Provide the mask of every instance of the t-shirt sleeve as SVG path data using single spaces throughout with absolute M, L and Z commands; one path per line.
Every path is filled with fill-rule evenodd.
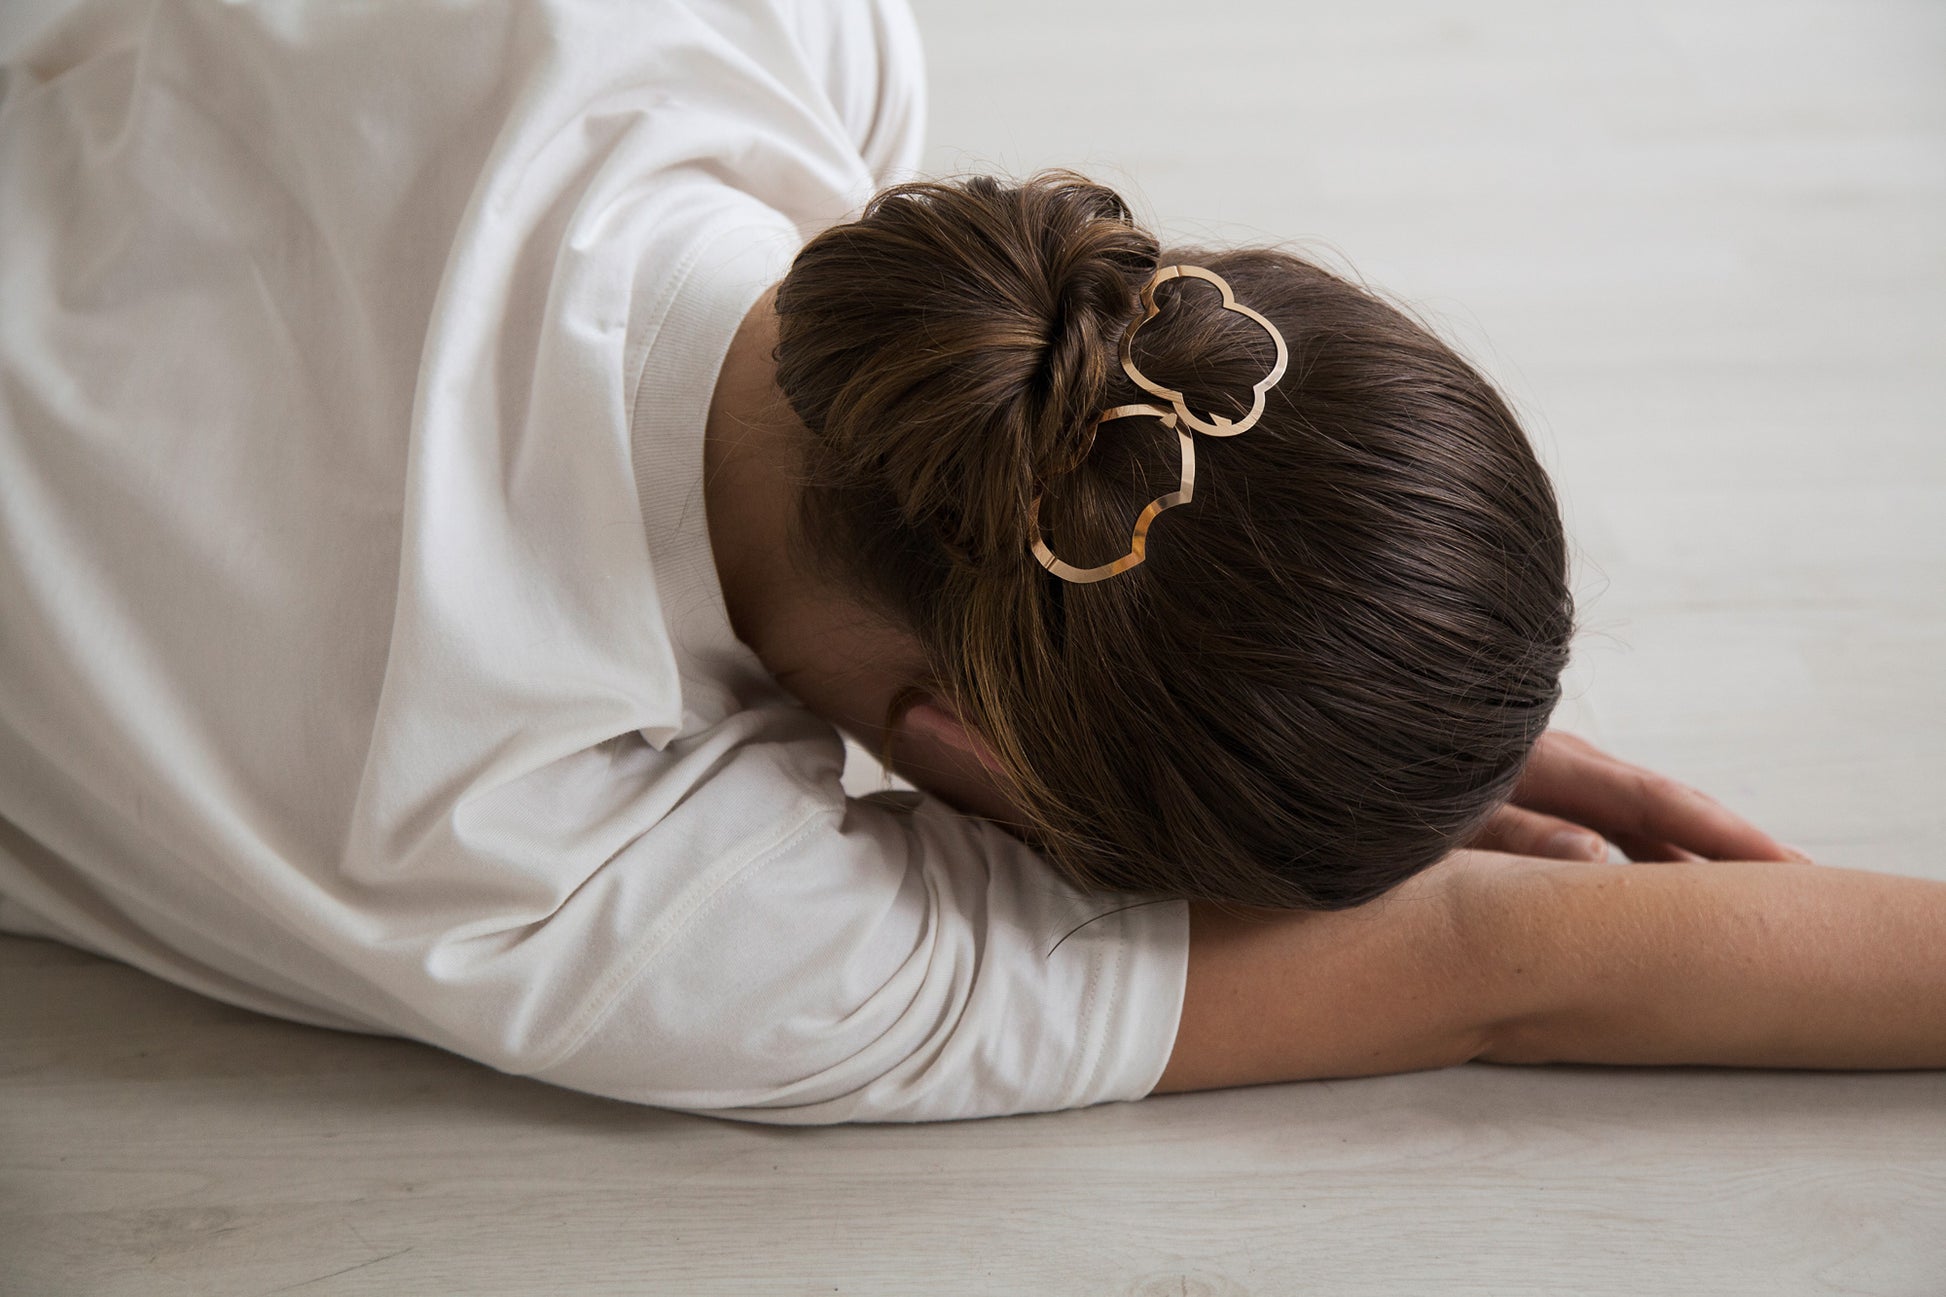
M 925 798 L 912 810 L 842 796 L 834 769 L 809 784 L 775 753 L 756 748 L 714 774 L 705 799 L 769 821 L 777 806 L 793 808 L 773 828 L 707 869 L 605 974 L 557 1056 L 531 1069 L 534 1075 L 573 1088 L 646 1104 L 776 1124 L 947 1120 L 1069 1108 L 1143 1097 L 1153 1089 L 1173 1048 L 1185 979 L 1188 927 L 1185 903 L 1079 893 L 1012 835 Z
M 795 39 L 879 188 L 916 176 L 922 154 L 926 112 L 926 81 L 924 55 L 917 24 L 905 0 L 820 0 L 794 6 Z

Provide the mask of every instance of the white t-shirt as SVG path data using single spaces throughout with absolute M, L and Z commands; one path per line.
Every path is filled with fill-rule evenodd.
M 915 813 L 843 795 L 838 735 L 781 690 L 730 631 L 707 542 L 701 482 L 704 413 L 734 329 L 802 242 L 916 161 L 923 89 L 917 34 L 899 0 L 394 5 L 115 3 L 71 12 L 14 55 L 0 98 L 0 927 L 74 942 L 222 1000 L 300 1021 L 417 1037 L 499 1068 L 626 1100 L 776 1123 L 947 1119 L 1069 1107 L 1146 1095 L 1173 1047 L 1186 969 L 1186 906 L 1080 894 L 1008 834 L 927 801 Z

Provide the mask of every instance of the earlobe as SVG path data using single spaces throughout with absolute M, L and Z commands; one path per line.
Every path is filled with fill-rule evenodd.
M 936 700 L 929 697 L 906 710 L 899 724 L 914 736 L 972 756 L 989 773 L 997 776 L 1002 773 L 999 761 L 982 737 L 968 728 L 957 714 Z
M 960 811 L 1016 828 L 1029 822 L 1005 791 L 1007 782 L 989 745 L 963 722 L 952 708 L 929 694 L 907 707 L 896 722 L 891 745 L 898 772 Z

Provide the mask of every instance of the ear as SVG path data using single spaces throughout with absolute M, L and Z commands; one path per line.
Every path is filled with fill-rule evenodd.
M 1001 772 L 1000 763 L 984 739 L 967 727 L 957 714 L 933 698 L 929 697 L 907 709 L 899 723 L 914 736 L 971 756 L 989 773 L 998 776 Z
M 890 745 L 897 771 L 961 811 L 1013 827 L 1027 821 L 1007 795 L 999 763 L 988 744 L 951 709 L 930 695 L 910 706 L 896 724 Z

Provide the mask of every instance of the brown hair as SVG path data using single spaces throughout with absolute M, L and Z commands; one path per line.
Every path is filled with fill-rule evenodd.
M 1373 898 L 1450 851 L 1508 794 L 1555 704 L 1573 625 L 1565 540 L 1554 493 L 1510 410 L 1490 384 L 1428 330 L 1364 290 L 1284 251 L 1161 249 L 1112 190 L 1062 171 L 1011 184 L 988 178 L 897 186 L 805 246 L 777 293 L 779 387 L 810 432 L 800 524 L 811 549 L 924 645 L 938 691 L 994 749 L 1035 842 L 1079 886 L 1276 907 L 1339 909 Z M 1291 360 L 1257 427 L 1230 440 L 1198 437 L 1195 501 L 1156 518 L 1142 566 L 1098 584 L 1066 584 L 1030 555 L 1029 502 L 1045 490 L 1042 524 L 1055 553 L 1080 566 L 1121 554 L 1135 514 L 1176 479 L 1176 437 L 1154 419 L 1111 422 L 1072 472 L 1075 451 L 1104 407 L 1151 399 L 1124 376 L 1116 351 L 1152 271 L 1175 261 L 1209 267 L 1287 338 Z M 1150 378 L 1183 391 L 1193 411 L 1239 417 L 1274 359 L 1270 340 L 1202 283 L 1161 288 L 1161 314 L 1138 333 L 1135 357 Z

